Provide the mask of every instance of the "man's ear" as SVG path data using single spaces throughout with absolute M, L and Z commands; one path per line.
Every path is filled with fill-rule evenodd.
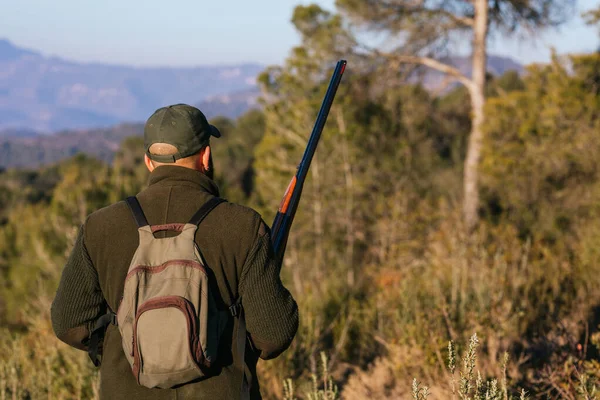
M 146 166 L 150 173 L 151 172 L 155 169 L 155 168 L 147 154 L 145 154 L 144 157 L 144 161 Z
M 206 146 L 205 146 L 201 153 L 200 158 L 201 163 L 204 171 L 208 171 L 210 167 L 210 160 L 211 150 L 209 145 L 208 145 Z

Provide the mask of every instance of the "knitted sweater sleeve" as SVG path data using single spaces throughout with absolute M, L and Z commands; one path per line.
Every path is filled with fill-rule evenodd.
M 55 333 L 60 340 L 76 348 L 85 350 L 85 343 L 96 321 L 106 309 L 106 304 L 101 291 L 97 272 L 93 265 L 84 243 L 84 233 L 85 225 L 81 225 L 74 246 L 63 270 L 59 285 L 51 307 L 51 315 L 52 325 Z
M 248 331 L 253 344 L 259 350 L 261 359 L 270 359 L 276 357 L 289 347 L 298 329 L 298 306 L 290 293 L 283 285 L 280 278 L 281 263 L 277 262 L 274 256 L 269 229 L 262 221 L 258 238 L 243 268 L 240 283 L 240 293 Z

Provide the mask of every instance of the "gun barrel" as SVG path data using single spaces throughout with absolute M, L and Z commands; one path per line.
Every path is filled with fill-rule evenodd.
M 346 60 L 340 60 L 337 64 L 331 79 L 306 148 L 295 175 L 290 182 L 273 223 L 271 230 L 272 239 L 275 255 L 282 261 L 293 220 L 298 206 L 304 183 L 325 124 L 343 74 L 347 64 Z

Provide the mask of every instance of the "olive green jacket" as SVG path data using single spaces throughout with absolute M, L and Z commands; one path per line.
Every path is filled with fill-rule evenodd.
M 269 230 L 258 213 L 248 208 L 230 203 L 223 203 L 214 209 L 199 226 L 196 235 L 196 242 L 218 287 L 218 293 L 214 293 L 219 307 L 225 310 L 241 295 L 248 333 L 246 349 L 246 375 L 251 383 L 251 398 L 261 398 L 256 373 L 257 358 L 269 359 L 276 357 L 290 345 L 298 326 L 298 312 L 296 303 L 279 278 L 280 264 L 274 259 Z M 91 213 L 81 227 L 75 245 L 65 266 L 51 311 L 53 327 L 58 338 L 70 345 L 83 350 L 96 320 L 109 309 L 117 312 L 128 268 L 138 244 L 137 226 L 127 204 L 122 201 Z M 242 373 L 235 369 L 236 349 L 235 335 L 238 321 L 232 317 L 221 342 L 219 353 L 220 360 L 214 376 L 173 389 L 148 389 L 137 384 L 122 349 L 120 332 L 116 326 L 109 325 L 102 347 L 102 360 L 100 386 L 100 399 L 157 399 L 235 399 L 240 397 Z M 217 185 L 201 172 L 178 166 L 160 166 L 151 173 L 148 187 L 136 195 L 150 224 L 185 223 L 208 199 L 219 195 Z M 156 237 L 173 236 L 176 232 L 157 232 Z

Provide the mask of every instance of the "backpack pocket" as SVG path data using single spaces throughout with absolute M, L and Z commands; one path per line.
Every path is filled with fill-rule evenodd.
M 198 334 L 198 319 L 193 304 L 185 298 L 178 296 L 165 296 L 151 299 L 141 304 L 138 308 L 133 326 L 133 372 L 139 384 L 149 387 L 169 388 L 179 383 L 188 381 L 204 375 L 198 366 L 203 364 L 204 358 Z

